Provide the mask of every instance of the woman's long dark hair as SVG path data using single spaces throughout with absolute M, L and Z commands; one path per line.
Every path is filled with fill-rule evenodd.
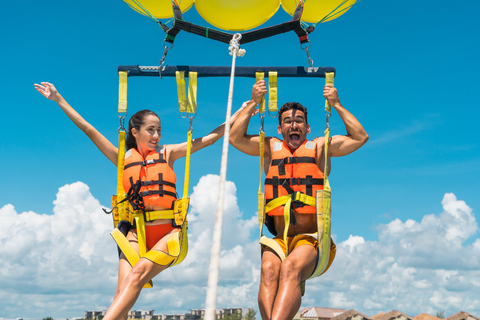
M 128 130 L 126 138 L 126 149 L 128 150 L 132 148 L 137 148 L 137 145 L 136 140 L 132 133 L 132 129 L 135 128 L 137 131 L 141 129 L 140 128 L 144 123 L 145 118 L 150 115 L 152 115 L 160 119 L 158 115 L 152 111 L 150 110 L 141 110 L 131 116 L 128 126 Z

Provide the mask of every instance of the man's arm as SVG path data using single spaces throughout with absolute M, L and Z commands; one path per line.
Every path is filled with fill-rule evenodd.
M 355 151 L 367 142 L 369 137 L 365 130 L 358 120 L 347 110 L 341 105 L 336 88 L 335 89 L 331 83 L 324 86 L 324 96 L 330 104 L 336 110 L 343 122 L 347 131 L 347 135 L 336 135 L 331 138 L 329 149 L 329 155 L 332 157 L 338 157 L 347 155 Z
M 260 103 L 266 92 L 266 84 L 264 80 L 260 80 L 253 86 L 252 93 L 252 98 L 241 112 L 232 127 L 230 133 L 230 138 L 229 140 L 232 145 L 239 150 L 249 155 L 255 156 L 259 156 L 259 135 L 248 135 L 247 131 L 250 119 L 255 110 L 256 106 Z

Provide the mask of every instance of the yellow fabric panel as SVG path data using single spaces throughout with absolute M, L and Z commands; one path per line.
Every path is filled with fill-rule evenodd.
M 146 238 L 145 229 L 144 218 L 143 214 L 136 214 L 135 217 L 136 227 L 137 231 L 137 235 L 140 257 L 144 257 L 146 253 Z
M 166 266 L 170 265 L 175 259 L 176 257 L 168 254 L 161 251 L 154 250 L 150 250 L 152 251 L 147 252 L 144 257 L 145 258 L 159 265 Z
M 189 196 L 185 196 L 181 199 L 177 199 L 174 203 L 174 211 L 173 209 L 175 225 L 180 226 L 185 222 L 189 207 Z
M 277 76 L 278 72 L 276 71 L 269 71 L 269 102 L 268 106 L 269 112 L 278 112 L 278 99 L 277 80 Z
M 132 9 L 146 16 L 152 15 L 158 19 L 167 19 L 173 17 L 172 2 L 171 0 L 124 0 Z M 178 2 L 181 12 L 185 12 L 191 8 L 193 4 L 194 0 L 182 0 Z
M 116 228 L 111 232 L 112 236 L 115 242 L 116 242 L 120 249 L 124 254 L 128 261 L 132 267 L 136 265 L 140 259 L 140 257 L 133 247 L 123 234 L 123 233 Z M 154 285 L 153 284 L 151 280 L 146 284 L 145 283 L 144 288 L 150 288 Z
M 190 113 L 196 113 L 197 103 L 197 72 L 189 72 L 188 101 L 187 112 Z
M 324 21 L 329 21 L 334 19 L 340 16 L 346 12 L 354 3 L 355 5 L 356 0 L 309 0 L 304 2 L 304 9 L 301 20 L 310 23 L 317 23 L 321 20 L 328 15 L 329 17 Z M 299 0 L 282 0 L 282 6 L 285 11 L 292 16 L 295 11 L 298 1 Z
M 167 244 L 168 252 L 170 255 L 177 256 L 180 254 L 180 244 L 179 233 L 175 233 L 168 239 Z
M 195 0 L 195 7 L 198 13 L 209 23 L 216 27 L 224 30 L 239 31 L 252 29 L 262 24 L 271 18 L 280 7 L 280 0 L 265 0 L 261 1 L 255 0 Z
M 279 244 L 274 240 L 265 236 L 262 236 L 260 239 L 260 244 L 264 245 L 270 248 L 280 257 L 281 261 L 284 261 L 286 258 L 284 252 Z
M 259 113 L 261 114 L 265 112 L 265 100 L 263 97 L 261 101 L 259 104 Z M 264 72 L 259 72 L 261 71 L 257 72 L 256 73 L 256 81 L 263 80 L 264 80 Z
M 330 256 L 331 244 L 331 194 L 330 190 L 317 190 L 317 228 L 318 232 L 317 241 L 319 242 L 317 266 L 313 273 L 309 279 L 319 276 L 324 273 L 329 261 Z
M 177 92 L 178 94 L 179 111 L 180 113 L 185 112 L 187 112 L 187 99 L 185 85 L 185 72 L 183 71 L 176 71 Z
M 127 111 L 127 83 L 128 75 L 127 71 L 120 71 L 119 74 L 119 96 L 118 113 L 126 113 Z
M 185 258 L 188 252 L 188 234 L 187 236 L 188 223 L 186 220 L 182 226 L 182 227 L 181 231 L 179 235 L 180 247 L 180 251 L 179 255 L 172 265 L 173 266 L 178 264 L 182 262 Z
M 159 211 L 149 211 L 145 212 L 145 221 L 152 221 L 160 219 L 174 219 L 174 211 L 172 210 L 161 210 Z M 139 213 L 142 214 L 142 212 Z

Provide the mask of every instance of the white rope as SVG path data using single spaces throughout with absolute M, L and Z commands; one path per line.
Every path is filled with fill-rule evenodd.
M 245 50 L 239 48 L 239 41 L 241 38 L 241 34 L 236 33 L 230 43 L 229 51 L 232 56 L 232 62 L 228 100 L 224 134 L 219 187 L 216 218 L 215 223 L 212 244 L 211 257 L 209 269 L 209 274 L 206 298 L 205 320 L 216 320 L 216 303 L 218 280 L 218 270 L 220 255 L 221 239 L 224 201 L 228 153 L 230 126 L 230 120 L 231 114 L 233 93 L 235 70 L 235 61 L 237 56 L 242 56 L 245 54 Z

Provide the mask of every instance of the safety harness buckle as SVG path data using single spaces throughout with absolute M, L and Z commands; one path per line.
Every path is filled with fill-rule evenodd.
M 174 214 L 174 218 L 172 222 L 172 226 L 175 227 L 181 227 L 185 221 L 189 206 L 189 197 L 185 197 L 187 198 L 178 199 L 174 201 L 174 210 L 173 208 Z
M 300 185 L 300 178 L 288 178 L 289 180 L 289 184 L 290 186 L 295 185 Z
M 289 157 L 285 158 L 286 162 L 285 160 L 285 164 L 296 164 L 297 162 L 297 157 Z

